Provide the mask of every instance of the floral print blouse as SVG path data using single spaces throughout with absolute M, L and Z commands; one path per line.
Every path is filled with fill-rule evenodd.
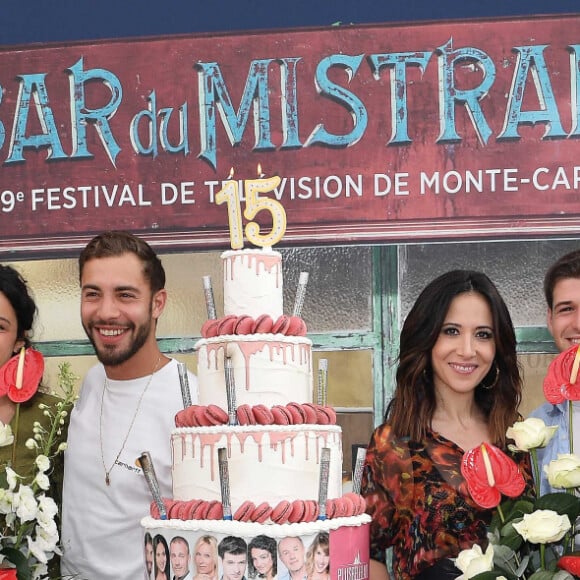
M 367 501 L 367 512 L 372 516 L 370 557 L 385 564 L 385 549 L 393 546 L 393 570 L 396 580 L 405 580 L 413 578 L 442 559 L 456 557 L 461 550 L 471 548 L 476 542 L 484 549 L 487 545 L 487 528 L 492 516 L 492 510 L 483 509 L 472 500 L 461 472 L 461 463 L 464 451 L 453 442 L 432 431 L 428 432 L 424 440 L 416 442 L 392 436 L 390 426 L 384 424 L 376 429 L 368 446 L 361 492 Z M 527 493 L 533 486 L 529 456 L 525 453 L 511 454 L 526 479 Z

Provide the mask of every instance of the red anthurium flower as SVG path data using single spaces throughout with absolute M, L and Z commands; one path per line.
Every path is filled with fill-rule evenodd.
M 44 371 L 44 360 L 41 353 L 31 348 L 26 349 L 22 349 L 20 353 L 14 356 L 0 368 L 0 396 L 8 395 L 9 399 L 15 403 L 19 403 L 27 401 L 35 394 L 37 390 Z
M 558 561 L 558 567 L 562 569 L 575 576 L 580 576 L 580 555 L 568 555 L 561 557 Z
M 482 443 L 479 447 L 469 450 L 464 454 L 461 466 L 461 472 L 467 483 L 468 489 L 474 501 L 483 508 L 492 508 L 497 506 L 501 501 L 502 494 L 512 497 L 520 496 L 525 488 L 525 481 L 515 462 L 498 448 L 490 444 Z
M 578 365 L 580 361 L 576 361 L 579 346 L 574 345 L 557 356 L 550 364 L 543 384 L 544 394 L 547 401 L 553 404 L 559 404 L 567 400 L 571 400 L 575 401 L 580 400 L 580 373 L 578 373 Z M 576 367 L 574 375 L 572 374 L 576 362 Z
M 0 569 L 0 580 L 18 580 L 17 577 L 17 570 L 13 568 L 9 568 L 11 569 Z

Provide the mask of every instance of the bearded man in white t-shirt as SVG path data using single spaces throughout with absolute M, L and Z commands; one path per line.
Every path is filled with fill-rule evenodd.
M 172 495 L 170 435 L 174 427 L 174 415 L 184 407 L 177 361 L 162 354 L 156 341 L 156 326 L 166 304 L 165 273 L 160 260 L 146 242 L 128 232 L 107 232 L 93 238 L 81 253 L 79 260 L 82 324 L 100 362 L 89 370 L 83 382 L 79 398 L 71 415 L 65 461 L 62 538 L 63 551 L 62 575 L 89 580 L 128 580 L 143 577 L 143 531 L 140 526 L 140 519 L 148 514 L 152 498 L 142 470 L 136 464 L 136 459 L 145 451 L 150 452 L 163 498 Z M 197 380 L 189 374 L 192 402 L 197 402 Z

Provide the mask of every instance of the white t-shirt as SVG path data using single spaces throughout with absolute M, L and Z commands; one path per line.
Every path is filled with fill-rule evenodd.
M 136 464 L 136 459 L 145 451 L 150 452 L 162 497 L 172 497 L 170 435 L 175 426 L 174 419 L 176 413 L 183 408 L 183 404 L 176 360 L 172 359 L 167 365 L 155 373 L 143 398 L 132 429 L 124 448 L 110 474 L 110 485 L 106 486 L 100 439 L 101 405 L 105 376 L 104 368 L 100 363 L 88 371 L 82 386 L 80 396 L 71 414 L 65 462 L 63 499 L 62 543 L 63 547 L 62 576 L 72 575 L 77 580 L 137 580 L 143 578 L 145 564 L 144 551 L 144 532 L 140 525 L 141 519 L 149 513 L 152 496 L 142 471 Z M 102 419 L 102 445 L 105 468 L 109 470 L 124 441 L 140 397 L 150 377 L 146 376 L 138 379 L 125 381 L 108 380 L 108 387 L 103 400 Z M 192 403 L 197 403 L 197 378 L 189 372 Z

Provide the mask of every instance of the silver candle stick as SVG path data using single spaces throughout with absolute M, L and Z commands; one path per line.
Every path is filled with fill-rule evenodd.
M 215 304 L 212 285 L 211 278 L 208 274 L 207 276 L 203 276 L 203 283 L 206 306 L 208 319 L 216 319 L 217 317 Z
M 226 356 L 224 362 L 226 391 L 228 410 L 228 425 L 238 425 L 237 412 L 236 414 L 237 409 L 233 363 L 231 357 Z
M 326 520 L 326 505 L 328 493 L 328 489 L 330 465 L 330 448 L 324 447 L 321 451 L 320 468 L 319 490 L 318 497 L 319 511 L 318 520 Z
M 296 294 L 295 299 L 293 310 L 293 316 L 301 316 L 302 309 L 305 297 L 306 287 L 308 282 L 309 272 L 301 272 L 299 277 L 299 281 Z
M 318 388 L 317 397 L 319 405 L 327 405 L 328 375 L 328 359 L 323 358 L 319 359 L 318 368 Z
M 184 408 L 187 408 L 192 405 L 188 376 L 186 363 L 178 362 L 178 372 L 180 384 L 183 403 Z
M 366 456 L 366 447 L 358 447 L 357 452 L 355 465 L 354 470 L 352 476 L 352 491 L 357 494 L 360 494 L 364 464 Z
M 232 512 L 230 498 L 230 489 L 228 465 L 227 452 L 227 448 L 218 448 L 218 460 L 220 480 L 220 485 L 223 510 L 223 520 L 232 520 Z
M 162 499 L 158 481 L 155 472 L 150 453 L 145 451 L 140 456 L 137 460 L 137 462 L 142 469 L 147 483 L 154 500 L 159 510 L 161 520 L 167 520 L 167 512 L 164 503 Z

